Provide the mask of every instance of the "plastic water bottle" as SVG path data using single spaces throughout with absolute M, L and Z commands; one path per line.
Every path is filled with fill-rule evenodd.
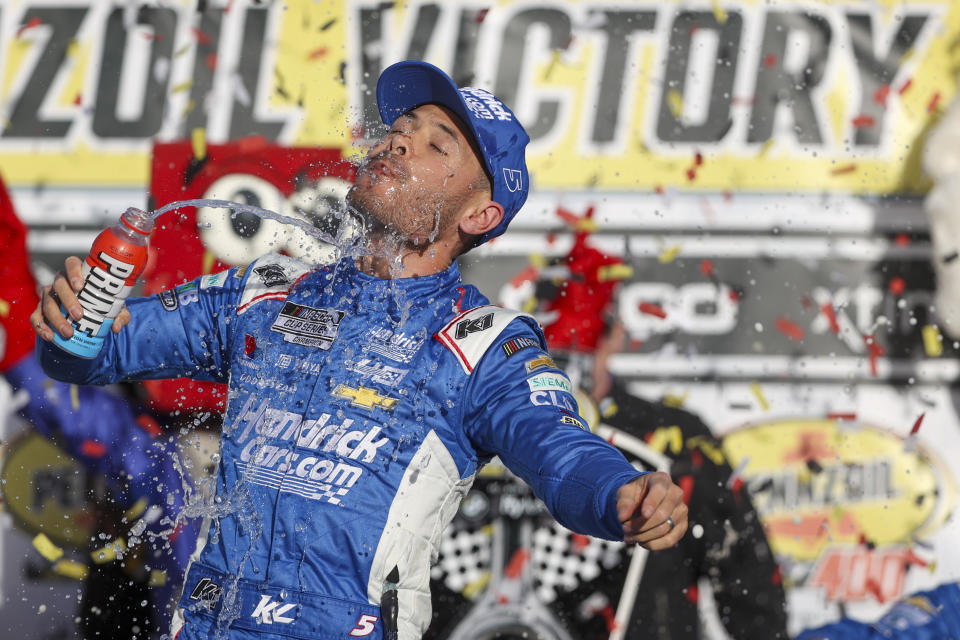
M 83 311 L 83 317 L 76 321 L 71 320 L 74 330 L 73 337 L 66 339 L 55 333 L 54 343 L 62 349 L 76 356 L 92 359 L 99 353 L 105 338 L 137 280 L 146 265 L 148 253 L 148 237 L 154 225 L 154 218 L 144 211 L 131 207 L 124 212 L 119 222 L 98 235 L 82 267 L 84 284 L 77 296 Z

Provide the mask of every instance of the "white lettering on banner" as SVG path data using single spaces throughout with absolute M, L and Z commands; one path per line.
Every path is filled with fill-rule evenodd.
M 364 348 L 366 352 L 371 352 L 402 363 L 409 363 L 422 346 L 424 342 L 424 338 L 417 335 L 409 336 L 402 332 L 394 332 L 393 330 L 381 327 L 371 330 Z
M 572 387 L 570 382 L 565 376 L 555 373 L 543 373 L 527 379 L 528 384 L 531 391 L 556 390 L 572 393 Z
M 739 311 L 738 304 L 730 297 L 730 289 L 725 283 L 718 286 L 712 283 L 693 283 L 677 287 L 669 283 L 645 282 L 624 286 L 619 295 L 619 314 L 630 335 L 637 339 L 644 340 L 655 334 L 666 334 L 678 330 L 694 335 L 721 335 L 735 330 Z M 666 317 L 662 318 L 640 312 L 640 303 L 658 304 L 666 313 Z
M 250 617 L 259 618 L 259 622 L 266 624 L 272 624 L 273 622 L 284 623 L 292 623 L 294 618 L 283 615 L 297 606 L 292 602 L 281 606 L 281 602 L 272 602 L 272 596 L 268 595 L 262 595 L 260 601 Z

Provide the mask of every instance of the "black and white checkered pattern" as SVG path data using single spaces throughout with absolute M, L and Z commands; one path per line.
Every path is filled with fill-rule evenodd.
M 609 569 L 621 562 L 625 545 L 621 542 L 613 542 L 587 537 L 584 545 L 575 541 L 574 534 L 554 521 L 550 525 L 540 527 L 534 532 L 531 565 L 537 597 L 544 603 L 555 601 L 558 591 L 574 590 L 579 584 L 597 578 L 603 569 Z M 450 527 L 441 538 L 439 560 L 432 570 L 432 578 L 443 581 L 449 589 L 459 592 L 483 579 L 490 570 L 492 539 L 488 529 L 454 531 Z

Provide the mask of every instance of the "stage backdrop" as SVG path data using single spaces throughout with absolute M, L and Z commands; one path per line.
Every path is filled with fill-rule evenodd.
M 492 89 L 512 106 L 529 131 L 532 196 L 510 233 L 465 259 L 466 276 L 503 304 L 523 304 L 525 280 L 514 276 L 570 249 L 572 228 L 594 230 L 593 242 L 634 265 L 615 308 L 631 339 L 612 365 L 643 396 L 663 396 L 696 412 L 725 438 L 726 454 L 753 493 L 780 559 L 791 605 L 791 630 L 832 619 L 841 609 L 869 618 L 906 591 L 960 578 L 959 526 L 952 517 L 959 471 L 947 464 L 960 453 L 960 426 L 954 400 L 960 368 L 955 342 L 941 333 L 929 308 L 934 285 L 922 195 L 929 187 L 918 166 L 925 134 L 954 97 L 960 61 L 960 6 L 949 0 L 923 2 L 550 2 L 171 2 L 154 4 L 16 0 L 0 5 L 0 168 L 31 228 L 30 246 L 41 261 L 86 251 L 95 234 L 128 205 L 144 206 L 154 142 L 188 140 L 197 159 L 214 143 L 316 145 L 352 156 L 380 132 L 372 91 L 379 71 L 401 58 L 423 58 L 449 70 L 458 82 Z

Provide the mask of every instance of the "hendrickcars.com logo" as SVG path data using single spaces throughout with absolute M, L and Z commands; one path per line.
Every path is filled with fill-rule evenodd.
M 867 424 L 841 419 L 793 419 L 750 425 L 726 435 L 723 445 L 733 469 L 742 466 L 742 478 L 764 523 L 771 546 L 783 567 L 788 586 L 822 587 L 828 600 L 854 601 L 872 598 L 882 602 L 902 595 L 904 575 L 911 565 L 927 565 L 918 543 L 944 525 L 954 505 L 957 487 L 947 467 L 931 452 L 913 440 Z

